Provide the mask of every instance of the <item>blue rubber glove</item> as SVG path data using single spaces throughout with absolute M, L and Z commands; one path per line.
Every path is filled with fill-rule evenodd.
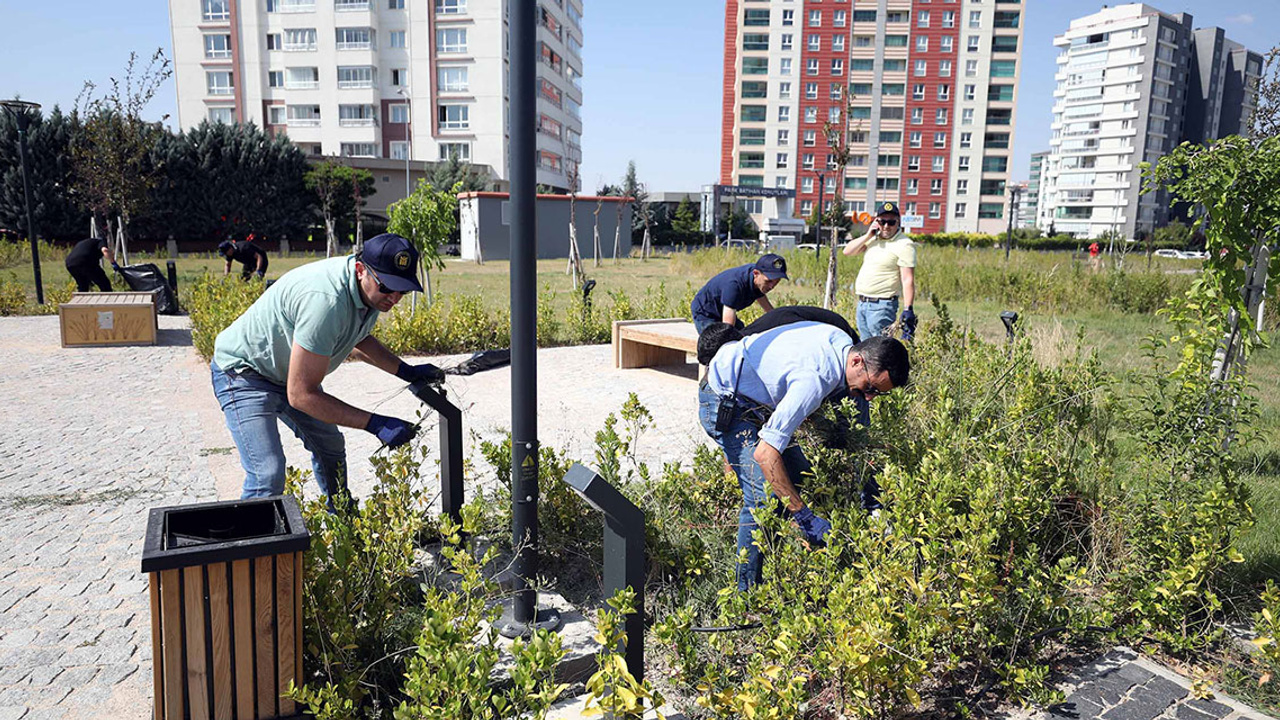
M 445 378 L 444 372 L 436 366 L 428 363 L 417 365 L 410 365 L 402 361 L 395 374 L 399 378 L 410 383 L 425 381 L 429 383 L 441 383 Z
M 111 264 L 112 269 L 118 272 L 121 270 L 121 266 L 116 261 L 112 261 Z
M 810 508 L 806 507 L 792 514 L 793 519 L 797 524 L 805 538 L 812 544 L 818 546 L 825 546 L 825 538 L 832 528 L 830 522 L 814 514 Z
M 265 279 L 265 272 L 260 270 L 255 272 L 256 275 L 258 279 Z
M 918 323 L 918 319 L 911 306 L 909 306 L 901 313 L 902 331 L 902 340 L 912 340 Z
M 393 448 L 407 443 L 416 434 L 416 429 L 408 423 L 400 419 L 383 416 L 371 413 L 371 417 L 364 430 L 375 435 L 387 446 Z

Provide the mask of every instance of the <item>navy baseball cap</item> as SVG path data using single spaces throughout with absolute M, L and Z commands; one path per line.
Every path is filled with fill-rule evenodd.
M 422 292 L 423 288 L 416 278 L 416 271 L 419 258 L 419 253 L 408 240 L 401 236 L 391 233 L 383 233 L 366 241 L 358 258 L 367 266 L 371 268 L 384 286 L 395 292 Z
M 785 259 L 778 255 L 770 253 L 760 257 L 755 264 L 755 269 L 759 271 L 769 279 L 787 279 L 786 264 Z
M 877 203 L 876 210 L 876 215 L 888 214 L 893 215 L 900 216 L 901 212 L 897 203 L 890 201 Z
M 228 251 L 233 249 L 234 245 L 232 241 L 221 241 L 218 246 L 218 255 L 225 255 Z

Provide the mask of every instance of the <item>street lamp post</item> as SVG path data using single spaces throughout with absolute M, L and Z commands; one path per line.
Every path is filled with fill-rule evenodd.
M 816 173 L 819 182 L 818 197 L 818 221 L 815 230 L 815 256 L 818 261 L 821 262 L 822 240 L 821 231 L 823 222 L 824 210 L 823 202 L 824 200 L 825 178 L 825 173 L 821 172 Z
M 1017 212 L 1020 189 L 1017 185 L 1011 186 L 1011 195 L 1008 224 L 1007 234 L 1005 246 L 1005 258 L 1008 262 L 1010 255 L 1010 249 L 1012 242 L 1012 233 L 1014 216 Z
M 411 193 L 410 167 L 411 153 L 411 131 L 412 127 L 411 114 L 411 105 L 410 88 L 406 86 L 397 91 L 398 94 L 405 98 L 406 118 L 405 149 L 405 160 L 406 178 L 405 182 L 406 194 L 406 200 Z
M 32 257 L 34 280 L 38 304 L 44 304 L 41 269 L 38 252 L 37 235 L 33 220 L 29 184 L 29 175 L 26 142 L 26 133 L 29 123 L 28 112 L 39 110 L 40 104 L 15 99 L 0 101 L 0 106 L 14 119 L 18 135 L 21 171 L 22 175 L 26 220 L 26 226 Z

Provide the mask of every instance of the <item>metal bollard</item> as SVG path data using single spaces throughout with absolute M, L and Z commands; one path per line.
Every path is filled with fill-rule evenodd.
M 446 398 L 442 388 L 438 389 L 425 381 L 420 381 L 410 385 L 410 390 L 416 397 L 436 411 L 440 417 L 439 431 L 441 476 L 441 498 L 442 510 L 456 522 L 461 523 L 461 511 L 464 501 L 463 476 L 463 439 L 461 410 Z

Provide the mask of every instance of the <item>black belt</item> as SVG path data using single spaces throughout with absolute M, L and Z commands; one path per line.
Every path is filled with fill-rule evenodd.
M 895 301 L 899 298 L 897 295 L 885 298 L 881 298 L 858 295 L 857 297 L 860 302 L 884 302 Z

